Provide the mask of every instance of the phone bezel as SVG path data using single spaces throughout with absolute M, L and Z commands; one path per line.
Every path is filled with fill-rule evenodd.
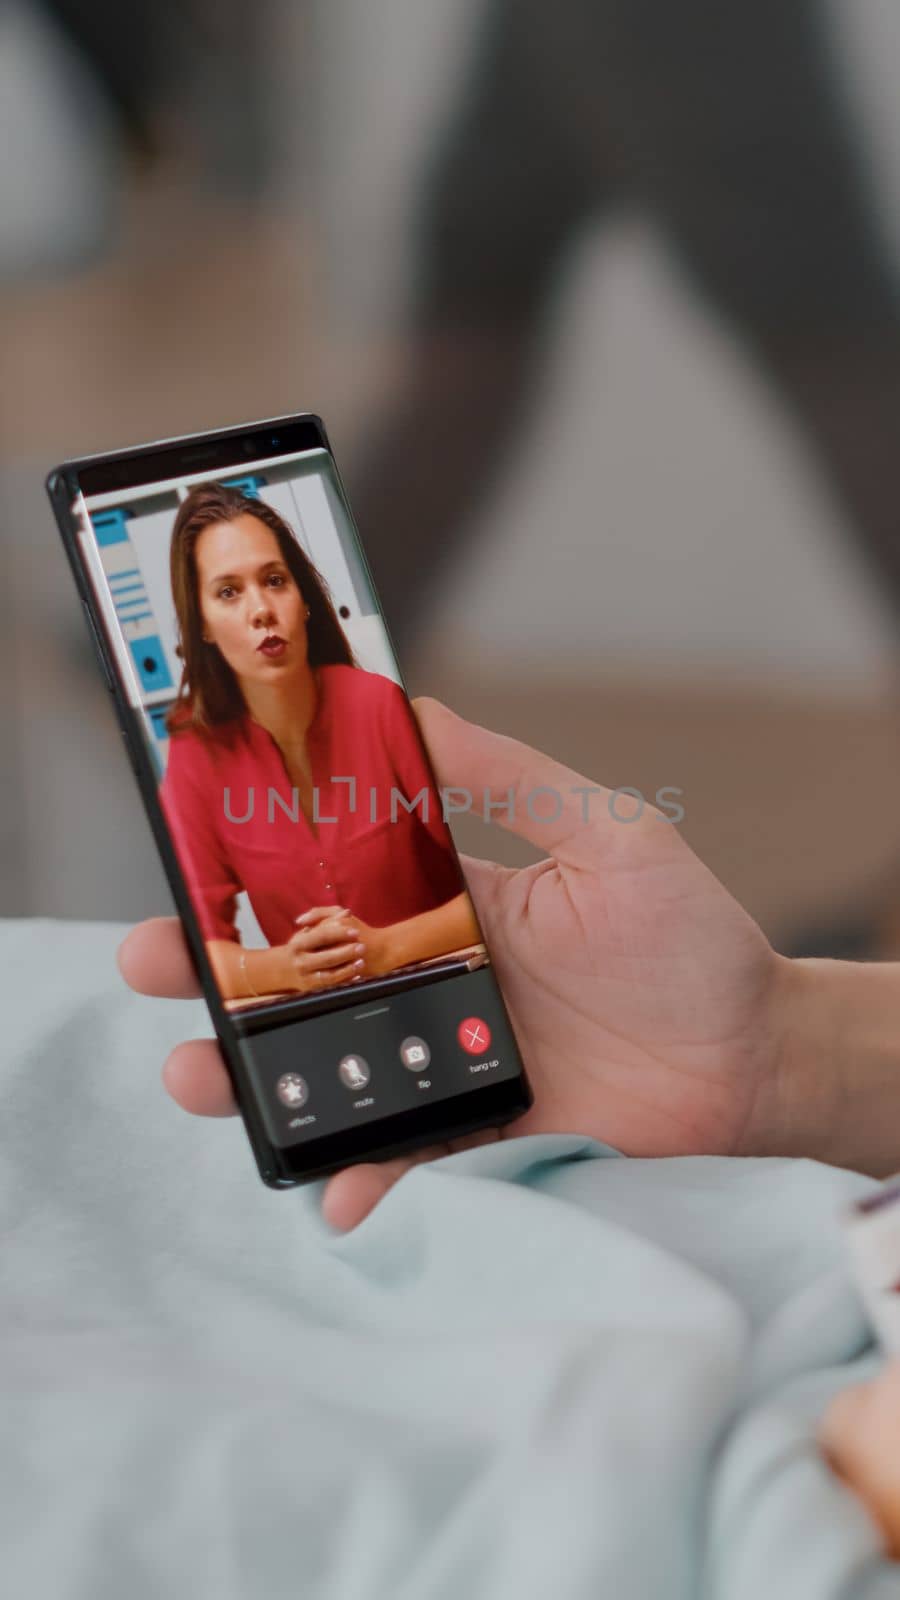
M 356 1159 L 381 1160 L 436 1139 L 442 1140 L 508 1121 L 524 1112 L 531 1103 L 531 1091 L 520 1060 L 520 1075 L 335 1134 L 285 1147 L 273 1145 L 267 1134 L 240 1055 L 239 1040 L 259 1028 L 261 1019 L 240 1019 L 222 1003 L 158 797 L 158 783 L 138 715 L 127 698 L 101 610 L 80 551 L 72 503 L 79 492 L 90 495 L 134 488 L 205 467 L 227 471 L 248 463 L 253 451 L 242 448 L 245 441 L 258 451 L 257 459 L 280 454 L 290 458 L 307 450 L 323 449 L 328 452 L 356 535 L 360 557 L 377 600 L 377 589 L 323 422 L 313 413 L 299 413 L 65 461 L 47 474 L 47 489 L 122 737 L 235 1093 L 262 1181 L 274 1188 L 290 1187 L 322 1177 Z M 388 994 L 411 986 L 406 981 L 392 987 L 388 978 L 381 991 Z M 418 979 L 422 986 L 449 979 L 425 974 Z M 507 1012 L 495 973 L 491 970 L 498 1000 Z M 343 1009 L 324 996 L 322 1010 Z M 393 652 L 393 641 L 379 601 L 379 608 Z M 293 1020 L 281 1013 L 278 1026 Z

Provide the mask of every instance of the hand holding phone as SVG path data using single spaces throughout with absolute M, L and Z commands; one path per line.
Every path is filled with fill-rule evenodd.
M 777 1038 L 771 1003 L 779 960 L 758 927 L 686 845 L 676 828 L 650 807 L 632 821 L 615 821 L 608 791 L 515 740 L 469 724 L 435 701 L 422 700 L 414 707 L 440 782 L 489 796 L 494 818 L 547 852 L 549 858 L 521 871 L 466 857 L 464 864 L 468 886 L 495 960 L 535 1093 L 533 1108 L 499 1132 L 489 1130 L 421 1149 L 411 1156 L 350 1167 L 329 1180 L 322 1202 L 327 1220 L 342 1230 L 354 1227 L 413 1164 L 504 1134 L 581 1133 L 635 1155 L 737 1151 L 747 1127 L 748 1112 L 771 1069 Z M 157 919 L 134 928 L 120 949 L 120 966 L 129 984 L 142 993 L 182 997 L 197 991 L 178 921 Z M 228 1115 L 236 1110 L 228 1074 L 214 1042 L 195 1041 L 180 1045 L 165 1064 L 165 1086 L 184 1109 L 203 1115 Z M 563 807 L 553 822 L 536 819 L 538 793 L 560 795 Z
M 100 661 L 260 1173 L 272 1187 L 286 1187 L 335 1170 L 352 1159 L 381 1157 L 507 1121 L 531 1104 L 519 1053 L 449 830 L 446 798 L 437 791 L 325 433 L 319 419 L 306 415 L 64 464 L 49 476 L 48 488 Z

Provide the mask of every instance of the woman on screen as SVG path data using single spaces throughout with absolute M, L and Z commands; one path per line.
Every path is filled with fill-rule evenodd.
M 171 542 L 171 578 L 183 666 L 178 698 L 168 718 L 171 748 L 160 794 L 222 997 L 241 1000 L 286 991 L 313 993 L 363 977 L 371 977 L 478 942 L 480 936 L 405 694 L 392 680 L 357 667 L 324 583 L 285 522 L 271 506 L 218 483 L 193 487 L 178 511 Z M 235 924 L 236 896 L 245 890 L 269 948 L 244 949 Z

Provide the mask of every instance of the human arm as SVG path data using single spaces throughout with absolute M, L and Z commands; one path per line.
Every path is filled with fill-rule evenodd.
M 225 999 L 255 998 L 267 993 L 290 992 L 305 994 L 315 993 L 364 976 L 365 949 L 356 920 L 341 906 L 313 908 L 305 914 L 304 924 L 282 945 L 257 949 L 246 949 L 229 940 L 208 941 L 206 948 L 219 990 Z
M 481 933 L 456 860 L 452 838 L 443 814 L 442 803 L 407 696 L 398 684 L 378 674 L 355 674 L 355 682 L 364 692 L 363 703 L 368 723 L 374 730 L 381 763 L 380 778 L 385 790 L 391 785 L 391 820 L 404 826 L 394 826 L 388 835 L 390 855 L 379 860 L 377 886 L 383 890 L 399 855 L 409 873 L 409 889 L 404 906 L 412 914 L 391 922 L 380 919 L 375 926 L 353 915 L 362 942 L 366 976 L 381 976 L 403 966 L 481 941 Z
M 241 945 L 236 925 L 236 904 L 242 885 L 214 823 L 215 809 L 211 798 L 218 786 L 216 778 L 210 779 L 206 749 L 191 735 L 174 735 L 172 740 L 167 769 L 160 793 L 169 828 L 216 982 L 223 999 L 243 999 L 280 991 L 310 993 L 359 976 L 364 952 L 354 926 L 343 908 L 337 906 L 314 908 L 306 913 L 301 927 L 282 945 L 247 950 Z
M 399 922 L 379 928 L 370 926 L 357 917 L 353 919 L 357 930 L 363 955 L 365 976 L 380 976 L 412 963 L 425 960 L 480 942 L 481 935 L 469 895 L 465 891 L 442 905 Z

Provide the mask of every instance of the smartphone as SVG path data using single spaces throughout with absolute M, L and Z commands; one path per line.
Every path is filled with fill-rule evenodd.
M 517 1044 L 449 832 L 450 796 L 440 793 L 406 693 L 368 566 L 322 422 L 313 415 L 297 415 L 66 462 L 49 473 L 47 487 L 121 734 L 159 850 L 262 1179 L 272 1187 L 290 1187 L 361 1160 L 374 1160 L 505 1122 L 524 1112 L 532 1101 Z

